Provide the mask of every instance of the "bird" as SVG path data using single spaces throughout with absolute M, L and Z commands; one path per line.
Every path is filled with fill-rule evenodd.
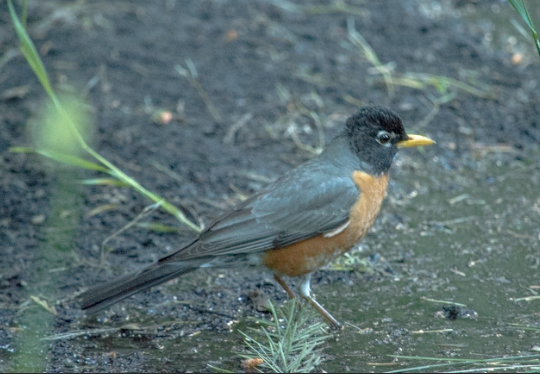
M 345 125 L 319 155 L 291 170 L 217 218 L 193 240 L 173 253 L 134 273 L 88 290 L 80 295 L 80 306 L 88 314 L 96 313 L 132 295 L 200 268 L 217 268 L 232 267 L 264 269 L 270 272 L 291 298 L 296 297 L 282 277 L 300 277 L 299 294 L 323 316 L 331 327 L 338 329 L 342 326 L 327 310 L 314 299 L 311 290 L 311 274 L 351 249 L 364 237 L 375 221 L 386 193 L 390 167 L 399 149 L 434 144 L 432 139 L 418 135 L 407 135 L 399 116 L 388 107 L 372 104 L 360 109 L 346 120 Z

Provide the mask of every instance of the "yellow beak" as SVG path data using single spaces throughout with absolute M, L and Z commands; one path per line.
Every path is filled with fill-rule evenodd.
M 435 141 L 429 138 L 423 136 L 417 135 L 408 135 L 408 139 L 400 141 L 401 142 L 396 143 L 397 148 L 405 148 L 421 146 L 430 145 L 435 143 Z

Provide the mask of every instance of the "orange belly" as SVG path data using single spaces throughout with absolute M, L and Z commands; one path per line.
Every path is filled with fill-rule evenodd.
M 264 265 L 278 275 L 286 275 L 292 277 L 303 275 L 311 272 L 327 264 L 349 250 L 362 239 L 372 225 L 379 211 L 386 192 L 388 180 L 388 174 L 380 177 L 373 177 L 364 172 L 356 171 L 353 174 L 353 180 L 361 192 L 359 200 L 351 209 L 349 215 L 349 224 L 344 230 L 332 236 L 322 234 L 307 240 L 281 248 L 268 250 L 264 252 L 262 261 Z

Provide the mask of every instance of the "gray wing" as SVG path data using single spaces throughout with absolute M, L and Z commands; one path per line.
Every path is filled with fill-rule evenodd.
M 318 175 L 314 179 L 312 173 L 299 173 L 297 168 L 296 173 L 290 173 L 276 183 L 269 186 L 262 192 L 249 198 L 234 209 L 217 220 L 196 239 L 192 243 L 152 265 L 136 273 L 90 290 L 82 295 L 81 307 L 89 312 L 96 312 L 138 292 L 194 270 L 215 256 L 229 254 L 251 253 L 285 246 L 337 228 L 347 221 L 350 208 L 359 196 L 359 192 L 350 178 L 330 177 L 326 175 Z M 316 185 L 315 181 L 324 181 Z
M 166 261 L 183 261 L 196 258 L 231 254 L 252 253 L 286 246 L 338 228 L 349 220 L 349 210 L 357 200 L 360 193 L 351 178 L 331 176 L 320 170 L 315 171 L 307 169 L 290 173 L 267 187 L 260 193 L 249 198 L 232 210 L 216 220 L 193 243 L 164 259 Z

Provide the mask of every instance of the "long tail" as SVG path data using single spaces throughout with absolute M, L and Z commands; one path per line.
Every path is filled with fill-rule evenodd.
M 109 283 L 96 287 L 85 292 L 80 296 L 82 309 L 87 311 L 88 314 L 93 314 L 137 293 L 170 280 L 197 269 L 208 260 L 190 261 L 163 261 L 163 259 L 158 262 L 133 274 L 121 277 Z

